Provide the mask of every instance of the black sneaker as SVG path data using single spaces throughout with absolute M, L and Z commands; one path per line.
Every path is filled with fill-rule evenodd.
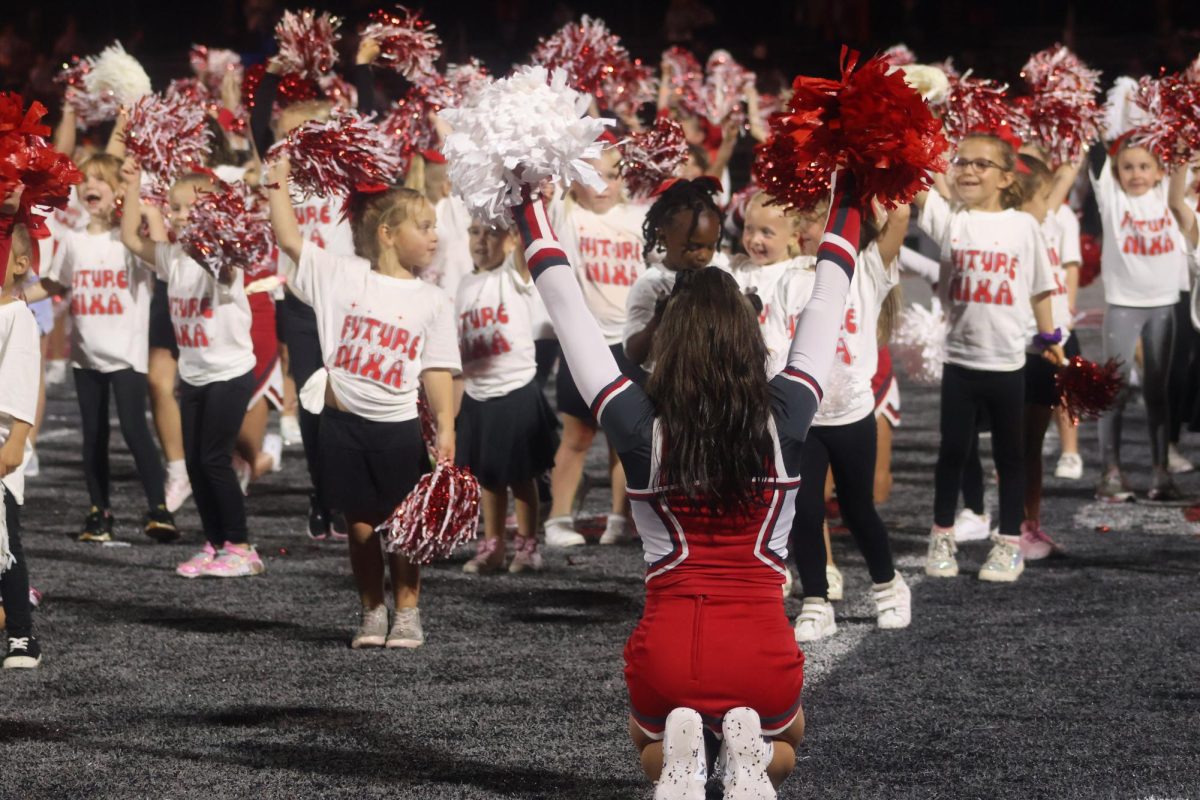
M 315 541 L 322 541 L 327 538 L 329 529 L 329 521 L 327 513 L 320 507 L 315 493 L 310 493 L 310 503 L 308 519 L 308 534 L 309 538 Z
M 168 511 L 165 505 L 159 505 L 146 513 L 144 525 L 144 531 L 147 536 L 160 543 L 168 543 L 176 541 L 180 536 L 172 514 Z
M 113 516 L 109 510 L 102 510 L 93 505 L 86 518 L 82 532 L 78 535 L 78 541 L 85 542 L 111 542 L 114 522 Z
M 328 533 L 331 539 L 339 541 L 345 541 L 349 538 L 348 525 L 345 516 L 341 511 L 331 510 L 328 515 L 329 521 Z
M 3 663 L 3 669 L 30 669 L 38 667 L 41 663 L 42 657 L 39 644 L 35 637 L 30 635 L 23 637 L 9 637 L 7 654 Z

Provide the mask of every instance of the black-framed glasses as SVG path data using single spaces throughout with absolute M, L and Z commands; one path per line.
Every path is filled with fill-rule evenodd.
M 978 172 L 983 172 L 990 168 L 995 168 L 1003 171 L 1003 166 L 987 159 L 968 159 L 960 157 L 956 157 L 951 160 L 951 165 L 958 169 L 965 170 L 969 168 L 973 169 Z

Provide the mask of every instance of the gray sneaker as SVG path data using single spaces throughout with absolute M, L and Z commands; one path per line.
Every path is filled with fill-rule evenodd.
M 1012 541 L 1008 538 L 997 535 L 993 537 L 994 544 L 984 564 L 981 568 L 978 576 L 979 580 L 993 582 L 1013 582 L 1017 580 L 1024 570 L 1024 559 L 1020 550 L 1019 543 Z
M 1095 493 L 1096 500 L 1113 503 L 1129 502 L 1134 500 L 1134 493 L 1128 486 L 1122 473 L 1117 470 L 1107 470 L 1096 486 Z
M 925 568 L 926 575 L 937 577 L 955 577 L 958 573 L 958 566 L 956 558 L 957 546 L 955 540 L 955 534 L 953 529 L 939 529 L 935 527 L 931 530 L 926 559 Z
M 386 648 L 390 649 L 403 648 L 412 649 L 420 647 L 424 642 L 424 635 L 421 623 L 420 612 L 418 608 L 405 608 L 396 610 L 391 630 L 387 635 Z
M 373 609 L 362 609 L 360 625 L 350 645 L 351 649 L 360 649 L 384 646 L 388 627 L 388 610 L 386 604 Z

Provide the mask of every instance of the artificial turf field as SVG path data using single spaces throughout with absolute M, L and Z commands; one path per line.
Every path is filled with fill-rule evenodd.
M 22 532 L 34 584 L 46 595 L 34 622 L 46 656 L 40 670 L 0 673 L 0 798 L 591 798 L 605 800 L 651 797 L 628 739 L 621 650 L 642 606 L 641 557 L 637 545 L 550 551 L 543 574 L 478 578 L 460 572 L 467 553 L 426 570 L 422 606 L 428 644 L 416 652 L 348 650 L 357 603 L 343 545 L 310 542 L 304 534 L 306 480 L 298 447 L 290 449 L 282 471 L 253 486 L 247 502 L 252 537 L 266 558 L 268 573 L 255 579 L 185 581 L 172 571 L 201 541 L 191 501 L 180 512 L 183 543 L 154 546 L 136 527 L 145 502 L 114 422 L 114 507 L 124 548 L 75 543 L 74 535 L 87 509 L 77 441 L 77 410 L 69 384 L 52 388 L 40 453 L 42 476 L 30 480 Z M 1185 519 L 1184 509 L 1142 503 L 1113 507 L 1091 501 L 1097 454 L 1094 425 L 1083 432 L 1084 480 L 1075 482 L 1047 478 L 1044 527 L 1069 550 L 1067 556 L 1031 565 L 1015 586 L 987 585 L 973 578 L 988 543 L 963 545 L 958 579 L 926 578 L 920 570 L 932 508 L 932 474 L 937 444 L 937 391 L 905 385 L 903 426 L 895 435 L 894 492 L 882 511 L 901 568 L 913 587 L 913 625 L 900 633 L 875 631 L 868 576 L 848 536 L 835 536 L 834 550 L 846 578 L 846 601 L 837 604 L 839 634 L 806 648 L 808 737 L 782 798 L 1200 798 L 1200 527 Z M 1143 409 L 1131 406 L 1124 457 L 1139 489 L 1147 488 L 1149 471 Z M 594 518 L 607 508 L 607 489 L 595 488 L 583 507 Z M 1179 483 L 1189 495 L 1200 495 L 1200 476 L 1184 475 Z M 1200 462 L 1200 436 L 1192 435 L 1183 452 Z M 599 478 L 603 454 L 596 446 L 589 470 Z M 1085 354 L 1099 352 L 1091 330 L 1084 337 Z

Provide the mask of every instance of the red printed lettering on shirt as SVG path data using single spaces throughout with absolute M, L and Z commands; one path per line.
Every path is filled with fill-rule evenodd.
M 850 365 L 852 362 L 852 357 L 844 338 L 839 336 L 835 352 L 835 357 L 841 360 L 843 364 Z

